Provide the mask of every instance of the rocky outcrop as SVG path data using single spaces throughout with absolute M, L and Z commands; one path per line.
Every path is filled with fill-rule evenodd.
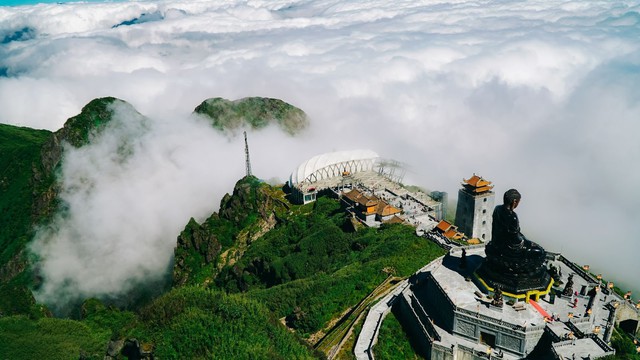
M 126 339 L 112 340 L 108 343 L 106 353 L 103 360 L 115 360 L 125 358 L 132 360 L 153 360 L 154 358 L 152 345 L 146 344 L 141 344 L 136 338 Z
M 207 221 L 202 225 L 197 223 L 192 217 L 185 228 L 178 237 L 177 242 L 177 247 L 175 251 L 175 259 L 173 273 L 173 284 L 176 286 L 182 286 L 186 284 L 195 266 L 206 266 L 212 263 L 220 253 L 221 247 L 214 230 L 207 226 Z M 199 262 L 199 264 L 193 264 L 194 260 Z M 218 217 L 215 213 L 211 217 Z
M 0 266 L 0 283 L 6 283 L 22 272 L 26 269 L 27 264 L 25 260 L 24 251 L 21 251 L 16 254 L 6 263 Z
M 308 120 L 306 115 L 302 110 L 279 99 L 256 97 L 249 97 L 238 100 L 232 101 L 218 97 L 218 98 L 207 99 L 195 108 L 195 113 L 204 115 L 210 119 L 214 127 L 224 132 L 234 132 L 239 129 L 246 126 L 254 129 L 260 129 L 272 124 L 278 125 L 282 130 L 291 135 L 295 135 L 305 129 L 308 125 Z
M 205 284 L 212 280 L 223 265 L 232 264 L 241 257 L 248 246 L 274 227 L 277 222 L 276 212 L 287 207 L 282 201 L 274 198 L 272 194 L 273 188 L 254 177 L 250 176 L 242 179 L 236 183 L 232 194 L 226 194 L 221 201 L 219 213 L 214 213 L 200 225 L 192 218 L 178 237 L 173 272 L 173 286 L 182 286 L 188 284 Z

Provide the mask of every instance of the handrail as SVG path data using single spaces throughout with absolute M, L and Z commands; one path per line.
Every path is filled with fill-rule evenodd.
M 374 360 L 373 349 L 374 341 L 377 337 L 377 334 L 379 330 L 382 320 L 384 317 L 384 313 L 380 313 L 379 317 L 374 328 L 373 334 L 370 340 L 369 344 L 367 348 L 367 353 L 368 357 L 370 360 Z
M 594 285 L 599 283 L 599 281 L 593 277 L 594 276 L 590 274 L 583 269 L 578 266 L 564 257 L 563 255 L 560 255 L 560 261 L 562 262 L 570 268 L 575 272 L 578 273 L 584 278 L 588 279 L 590 285 Z
M 441 341 L 441 337 L 433 325 L 431 319 L 420 303 L 412 293 L 410 296 L 411 302 L 410 306 L 414 309 L 414 311 L 423 325 L 429 336 L 437 341 Z
M 575 335 L 577 338 L 581 338 L 585 337 L 585 335 L 573 322 L 569 321 L 565 322 L 565 323 Z
M 471 316 L 481 319 L 485 321 L 490 322 L 503 327 L 512 329 L 512 330 L 525 332 L 527 328 L 520 325 L 508 323 L 479 313 L 480 312 L 475 312 L 462 308 L 456 308 L 456 311 Z M 536 327 L 531 327 L 528 329 L 538 330 L 536 325 Z M 544 329 L 544 325 L 539 328 Z

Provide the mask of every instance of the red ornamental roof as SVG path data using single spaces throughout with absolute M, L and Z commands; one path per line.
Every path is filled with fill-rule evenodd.
M 489 191 L 493 188 L 492 182 L 486 180 L 479 176 L 475 174 L 468 180 L 463 179 L 463 184 L 461 184 L 475 193 L 480 193 L 484 192 Z
M 463 178 L 463 183 L 470 185 L 474 187 L 479 187 L 488 186 L 492 184 L 492 182 L 486 180 L 479 176 L 475 174 L 470 178 L 471 179 L 465 180 Z
M 441 220 L 436 227 L 443 232 L 447 232 L 452 226 L 452 224 L 444 220 Z
M 450 239 L 458 239 L 462 238 L 462 234 L 461 234 L 457 231 L 457 227 L 448 222 L 444 220 L 441 220 L 436 227 L 438 230 L 442 232 L 444 236 Z
M 353 202 L 361 205 L 366 207 L 371 206 L 377 206 L 379 201 L 378 201 L 377 197 L 373 196 L 369 197 L 365 195 L 358 190 L 354 189 L 344 195 L 346 197 Z

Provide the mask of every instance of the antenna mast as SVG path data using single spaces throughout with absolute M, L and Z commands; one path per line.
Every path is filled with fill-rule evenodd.
M 245 147 L 246 167 L 246 175 L 247 177 L 252 175 L 251 166 L 250 160 L 248 143 L 247 138 L 247 134 L 245 130 L 244 132 Z

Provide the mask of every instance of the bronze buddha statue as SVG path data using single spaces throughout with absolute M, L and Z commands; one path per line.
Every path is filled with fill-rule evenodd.
M 521 233 L 518 217 L 514 210 L 520 204 L 521 194 L 513 188 L 504 193 L 502 205 L 496 206 L 493 213 L 492 238 L 485 248 L 486 258 L 476 273 L 492 288 L 499 287 L 506 292 L 514 294 L 523 293 L 527 291 L 544 289 L 549 285 L 550 277 L 544 264 L 546 256 L 545 250 L 537 244 L 529 240 Z

